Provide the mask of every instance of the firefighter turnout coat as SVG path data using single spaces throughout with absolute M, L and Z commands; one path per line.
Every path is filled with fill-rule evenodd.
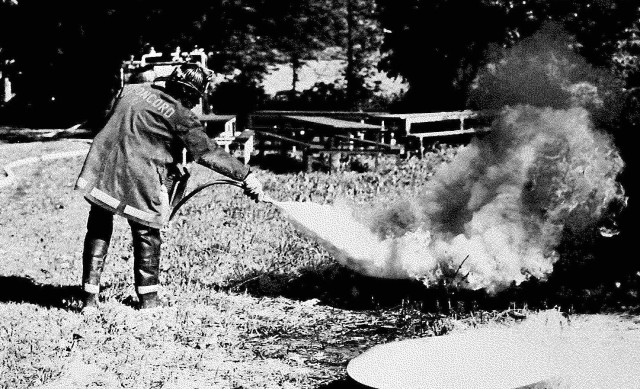
M 147 83 L 126 85 L 122 89 L 105 126 L 95 137 L 76 183 L 76 188 L 83 191 L 86 199 L 90 202 L 128 219 L 153 228 L 160 228 L 167 219 L 170 210 L 169 198 L 176 181 L 177 167 L 182 162 L 184 149 L 186 149 L 188 161 L 194 161 L 235 180 L 243 181 L 249 173 L 249 168 L 227 153 L 205 134 L 204 129 L 194 113 L 168 94 L 159 86 Z

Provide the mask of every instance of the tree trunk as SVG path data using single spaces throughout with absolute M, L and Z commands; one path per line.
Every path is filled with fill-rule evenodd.
M 295 94 L 298 82 L 299 82 L 299 71 L 301 64 L 300 58 L 298 54 L 294 51 L 292 54 L 291 62 L 292 66 L 293 77 L 292 78 L 292 94 Z
M 353 35 L 354 21 L 354 16 L 352 0 L 346 0 L 347 22 L 347 62 L 345 78 L 346 78 L 347 90 L 346 92 L 348 108 L 353 108 L 355 105 L 355 97 L 356 83 L 354 49 Z

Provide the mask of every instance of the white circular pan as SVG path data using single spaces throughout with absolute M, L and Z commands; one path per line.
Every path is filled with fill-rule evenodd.
M 471 389 L 488 388 L 497 389 L 542 388 L 547 381 L 554 378 L 551 357 L 542 343 L 511 332 L 488 330 L 443 336 L 404 340 L 375 346 L 349 362 L 347 372 L 350 377 L 361 384 L 378 389 Z

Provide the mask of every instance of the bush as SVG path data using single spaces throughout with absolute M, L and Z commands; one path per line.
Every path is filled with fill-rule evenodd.
M 308 89 L 301 92 L 292 90 L 280 92 L 265 102 L 265 109 L 288 110 L 313 110 L 320 111 L 343 110 L 355 109 L 369 111 L 388 111 L 392 109 L 402 97 L 401 95 L 384 95 L 376 93 L 377 85 L 361 86 L 354 92 L 354 102 L 349 101 L 349 96 L 347 92 L 346 86 L 342 80 L 337 80 L 332 83 L 318 82 Z

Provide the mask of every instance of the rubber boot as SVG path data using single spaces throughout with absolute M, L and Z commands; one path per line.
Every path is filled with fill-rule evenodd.
M 150 293 L 142 294 L 138 294 L 139 302 L 139 309 L 145 309 L 158 308 L 162 307 L 162 303 L 159 297 L 157 292 L 152 292 Z
M 83 259 L 83 311 L 90 309 L 98 309 L 98 296 L 100 289 L 100 278 L 103 271 L 106 255 L 104 256 L 85 256 Z
M 134 259 L 134 277 L 139 303 L 139 309 L 157 308 L 161 306 L 161 302 L 158 296 L 159 282 L 159 270 L 161 246 L 161 241 L 160 230 L 146 226 L 130 221 L 133 237 Z
M 100 289 L 100 280 L 104 267 L 111 237 L 113 222 L 113 215 L 97 206 L 93 205 L 89 214 L 87 226 L 87 232 L 84 243 L 83 256 L 83 273 L 82 280 L 84 293 L 83 298 L 83 312 L 87 309 L 94 309 L 98 307 L 98 296 Z
M 82 312 L 87 313 L 98 309 L 98 294 L 96 293 L 91 293 L 84 291 L 83 300 Z

